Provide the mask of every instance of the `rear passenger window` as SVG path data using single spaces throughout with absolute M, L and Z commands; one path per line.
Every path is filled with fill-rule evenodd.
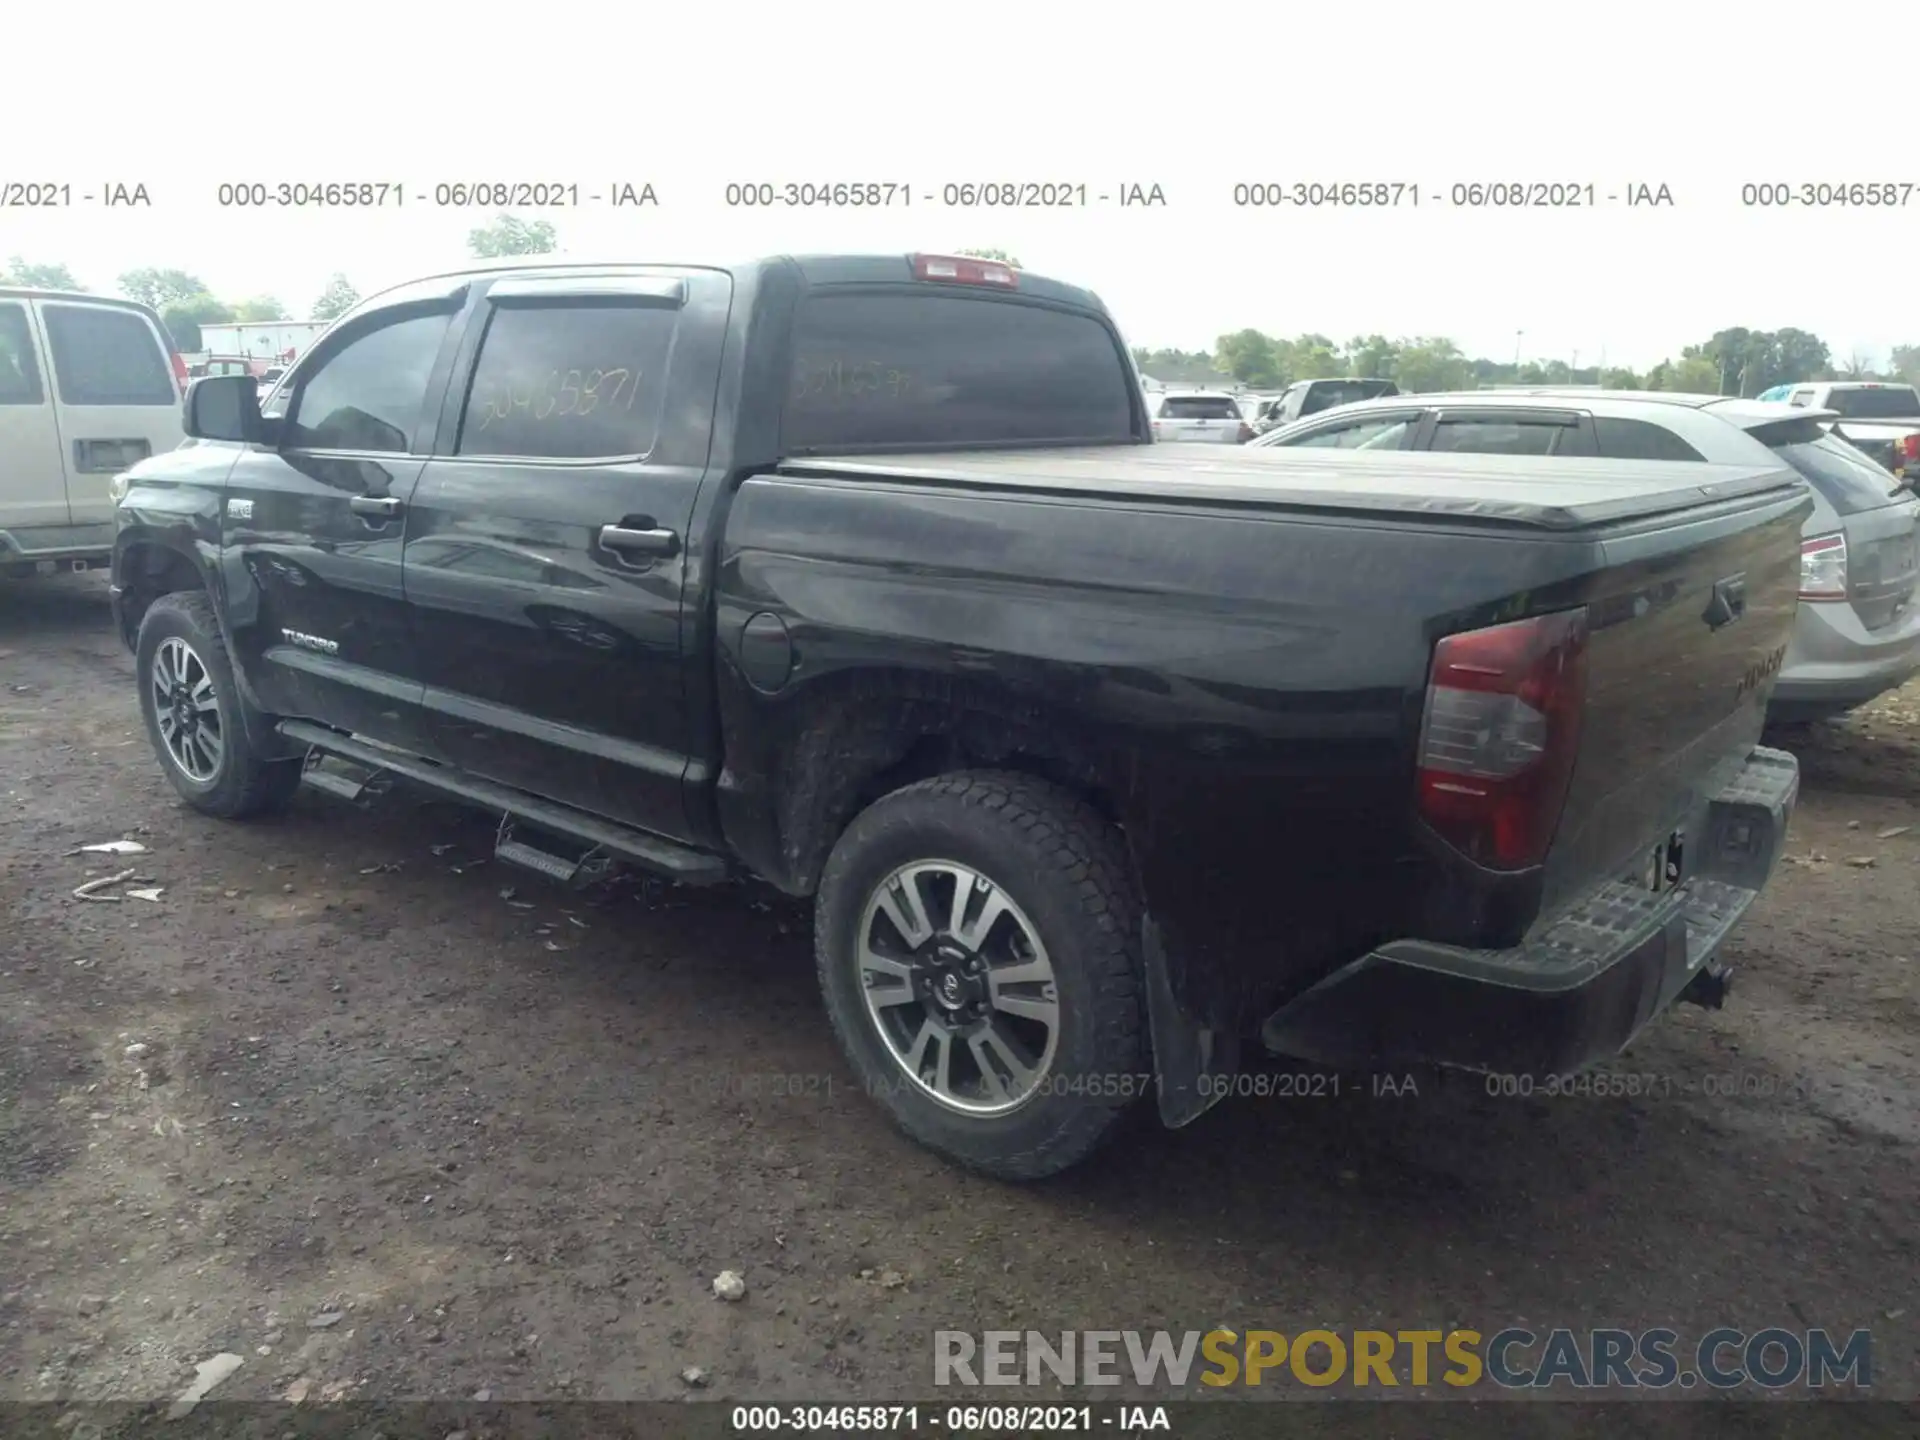
M 160 406 L 180 403 L 168 360 L 146 316 L 136 312 L 112 308 L 49 303 L 42 308 L 59 400 L 67 406 Z
M 1135 440 L 1132 372 L 1112 331 L 1091 316 L 1013 300 L 895 293 L 880 294 L 816 294 L 805 301 L 799 315 L 783 442 L 789 452 L 897 446 L 967 446 L 1011 442 L 1099 442 Z
M 1436 426 L 1430 449 L 1440 452 L 1525 455 L 1575 455 L 1587 453 L 1580 430 L 1575 426 L 1535 421 L 1442 420 Z
M 652 451 L 658 434 L 667 370 L 680 310 L 625 300 L 604 303 L 576 300 L 561 304 L 499 306 L 494 310 L 481 346 L 456 449 L 456 454 L 564 459 L 638 458 Z
M 285 445 L 291 449 L 325 449 L 405 454 L 420 423 L 430 376 L 451 318 L 446 311 L 405 316 L 358 335 L 303 374 L 287 426 Z
M 17 304 L 0 304 L 0 405 L 41 405 L 44 401 L 44 393 L 24 306 Z
M 1597 446 L 1602 455 L 1612 458 L 1701 462 L 1705 459 L 1689 444 L 1663 427 L 1647 422 L 1628 419 L 1596 417 L 1593 422 Z

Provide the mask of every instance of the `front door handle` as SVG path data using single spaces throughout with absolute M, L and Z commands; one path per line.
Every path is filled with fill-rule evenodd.
M 631 528 L 621 525 L 605 525 L 599 532 L 599 541 L 604 548 L 625 556 L 670 556 L 678 552 L 679 536 L 673 530 L 664 528 Z
M 373 517 L 390 518 L 399 514 L 403 508 L 403 502 L 395 497 L 363 495 L 352 497 L 349 502 L 350 509 L 356 514 Z

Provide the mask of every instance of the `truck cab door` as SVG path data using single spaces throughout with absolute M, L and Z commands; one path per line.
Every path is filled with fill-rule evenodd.
M 53 381 L 51 385 L 65 474 L 68 523 L 80 530 L 90 526 L 103 542 L 110 543 L 115 509 L 109 488 L 114 475 L 152 455 L 176 448 L 184 436 L 181 420 L 181 396 L 170 362 L 170 343 L 147 313 L 124 304 L 75 298 L 45 299 L 38 306 Z
M 672 839 L 698 839 L 682 789 L 709 778 L 694 757 L 696 734 L 685 659 L 683 592 L 700 557 L 689 534 L 706 467 L 732 281 L 722 274 L 626 271 L 595 276 L 501 279 L 488 288 L 467 331 L 440 426 L 440 442 L 408 510 L 405 584 L 436 752 L 466 772 Z
M 69 518 L 61 444 L 35 317 L 25 300 L 0 298 L 0 536 L 13 535 L 12 544 L 0 538 L 0 566 L 24 563 L 21 555 L 39 546 L 31 531 L 68 525 Z
M 430 450 L 465 294 L 464 286 L 451 293 L 409 296 L 343 321 L 275 393 L 269 406 L 272 444 L 248 445 L 230 473 L 222 523 L 222 567 L 235 655 L 265 709 L 278 716 L 310 719 L 419 754 L 433 754 L 420 709 L 422 682 L 405 611 L 401 575 L 406 512 Z

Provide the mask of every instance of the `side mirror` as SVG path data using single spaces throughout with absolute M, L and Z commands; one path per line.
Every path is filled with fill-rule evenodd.
M 235 376 L 205 376 L 192 382 L 185 401 L 184 430 L 189 437 L 200 440 L 254 443 L 263 438 L 263 427 L 256 379 L 249 375 Z

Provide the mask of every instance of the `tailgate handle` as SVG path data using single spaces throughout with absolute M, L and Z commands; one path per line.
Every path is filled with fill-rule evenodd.
M 1744 615 L 1746 602 L 1745 572 L 1716 581 L 1713 586 L 1712 596 L 1702 617 L 1710 628 L 1716 630 L 1739 619 Z
M 395 516 L 403 509 L 402 503 L 397 497 L 362 495 L 353 497 L 349 500 L 349 507 L 352 512 L 360 515 L 385 519 Z

